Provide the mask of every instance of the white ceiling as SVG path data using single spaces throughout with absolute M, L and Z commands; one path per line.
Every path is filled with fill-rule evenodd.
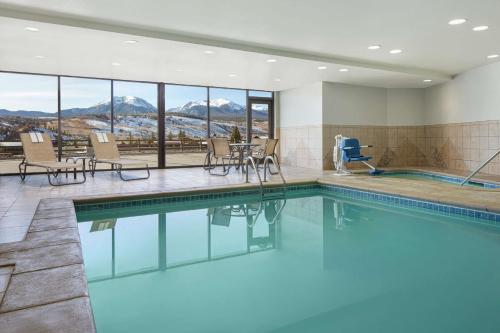
M 196 84 L 275 90 L 287 89 L 320 80 L 386 87 L 423 87 L 422 79 L 432 78 L 434 84 L 448 80 L 453 75 L 493 61 L 486 59 L 487 54 L 500 53 L 500 1 L 496 0 L 411 0 L 303 0 L 245 0 L 185 0 L 181 1 L 137 0 L 0 0 L 0 70 L 8 70 Z M 469 21 L 461 26 L 450 27 L 447 22 L 454 17 L 465 17 Z M 474 25 L 488 25 L 490 29 L 483 32 L 472 32 Z M 366 47 L 374 43 L 383 44 L 382 50 L 370 51 Z M 391 55 L 387 52 L 393 48 L 402 48 L 403 54 Z M 41 30 L 34 33 L 23 30 L 27 26 L 35 26 Z M 132 45 L 123 44 L 126 39 L 137 39 L 139 43 Z M 339 73 L 338 68 L 350 68 L 349 73 Z M 213 55 L 203 54 L 206 49 L 216 51 Z M 265 61 L 272 57 L 279 61 L 271 64 Z M 317 71 L 319 65 L 328 66 L 327 70 Z M 35 55 L 43 55 L 47 59 L 35 59 Z M 119 62 L 122 66 L 111 66 L 111 62 Z

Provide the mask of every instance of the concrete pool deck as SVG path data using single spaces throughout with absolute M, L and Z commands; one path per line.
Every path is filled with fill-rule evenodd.
M 77 227 L 74 200 L 84 200 L 98 197 L 105 198 L 142 195 L 158 195 L 180 191 L 219 190 L 250 186 L 255 186 L 256 178 L 252 177 L 252 184 L 242 185 L 244 178 L 240 171 L 231 172 L 227 177 L 211 176 L 201 168 L 187 169 L 153 170 L 150 180 L 123 183 L 115 174 L 103 171 L 83 185 L 56 187 L 47 186 L 45 175 L 30 176 L 24 184 L 16 177 L 0 177 L 0 216 L 0 234 L 15 234 L 14 238 L 4 238 L 0 245 L 0 326 L 3 332 L 91 332 L 95 330 L 85 274 L 79 234 Z M 490 190 L 431 181 L 384 177 L 373 177 L 362 173 L 343 177 L 331 176 L 332 171 L 322 171 L 284 167 L 284 173 L 288 183 L 316 182 L 403 196 L 491 211 L 500 212 L 500 189 Z M 280 183 L 275 175 L 270 184 Z M 439 171 L 434 169 L 419 169 L 423 171 Z

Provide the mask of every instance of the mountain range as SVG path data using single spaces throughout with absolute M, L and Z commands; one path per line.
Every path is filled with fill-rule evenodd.
M 114 111 L 115 115 L 138 115 L 155 114 L 158 110 L 147 101 L 138 97 L 130 96 L 118 96 L 113 98 Z M 234 102 L 222 98 L 216 99 L 210 101 L 210 109 L 211 117 L 221 119 L 239 117 L 245 116 L 246 111 L 245 107 Z M 84 108 L 73 108 L 61 110 L 61 117 L 73 117 L 104 114 L 110 112 L 111 106 L 111 101 L 105 101 L 90 107 Z M 180 107 L 167 110 L 168 113 L 180 114 L 189 117 L 194 117 L 201 118 L 206 117 L 207 111 L 207 103 L 205 99 L 198 101 L 191 101 Z M 32 118 L 35 117 L 57 117 L 57 113 L 50 113 L 39 111 L 31 111 L 23 110 L 13 111 L 4 109 L 0 109 L 0 116 L 12 116 Z M 253 110 L 252 118 L 265 120 L 268 116 L 267 110 L 257 106 Z

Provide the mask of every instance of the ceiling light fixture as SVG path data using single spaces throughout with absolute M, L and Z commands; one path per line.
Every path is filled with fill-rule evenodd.
M 338 70 L 340 71 L 338 72 L 347 72 L 350 70 L 346 68 L 342 68 Z
M 271 59 L 267 59 L 268 64 L 269 63 L 273 63 L 277 62 L 277 60 L 272 58 Z
M 228 74 L 229 77 L 235 77 L 238 75 L 234 74 L 230 73 L 232 74 Z
M 490 54 L 492 55 L 488 55 L 487 58 L 490 59 L 494 59 L 499 57 L 499 55 L 497 54 Z
M 473 31 L 478 32 L 488 30 L 489 27 L 485 25 L 481 25 L 483 26 L 477 26 L 472 29 Z
M 428 83 L 432 82 L 432 79 L 424 79 L 423 81 L 424 83 Z
M 111 65 L 114 66 L 120 66 L 121 64 L 117 62 L 112 62 Z
M 179 69 L 181 68 L 177 69 L 176 68 L 176 72 L 184 72 L 184 69 Z
M 127 40 L 125 41 L 124 42 L 124 43 L 129 44 L 135 44 L 139 42 L 136 40 Z
M 463 24 L 468 21 L 467 20 L 463 18 L 455 18 L 457 19 L 453 19 L 448 22 L 449 25 L 459 25 Z
M 38 32 L 39 30 L 38 28 L 32 27 L 26 27 L 25 30 L 33 32 Z
M 35 58 L 40 59 L 45 59 L 46 57 L 42 55 L 36 55 Z
M 328 68 L 325 66 L 318 66 L 317 69 L 320 70 L 324 70 Z
M 368 46 L 368 49 L 371 50 L 377 50 L 381 48 L 381 45 L 377 44 L 372 45 Z
M 211 50 L 205 50 L 204 53 L 208 55 L 214 54 L 215 52 Z
M 402 50 L 400 49 L 392 49 L 394 50 L 390 50 L 389 53 L 392 54 L 398 54 L 402 53 Z

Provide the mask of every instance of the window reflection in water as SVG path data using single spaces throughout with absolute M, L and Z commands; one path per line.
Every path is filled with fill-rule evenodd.
M 286 199 L 280 199 L 183 211 L 165 212 L 124 217 L 107 217 L 79 223 L 80 234 L 86 266 L 87 276 L 90 282 L 160 270 L 252 253 L 276 248 L 280 216 L 286 203 Z

